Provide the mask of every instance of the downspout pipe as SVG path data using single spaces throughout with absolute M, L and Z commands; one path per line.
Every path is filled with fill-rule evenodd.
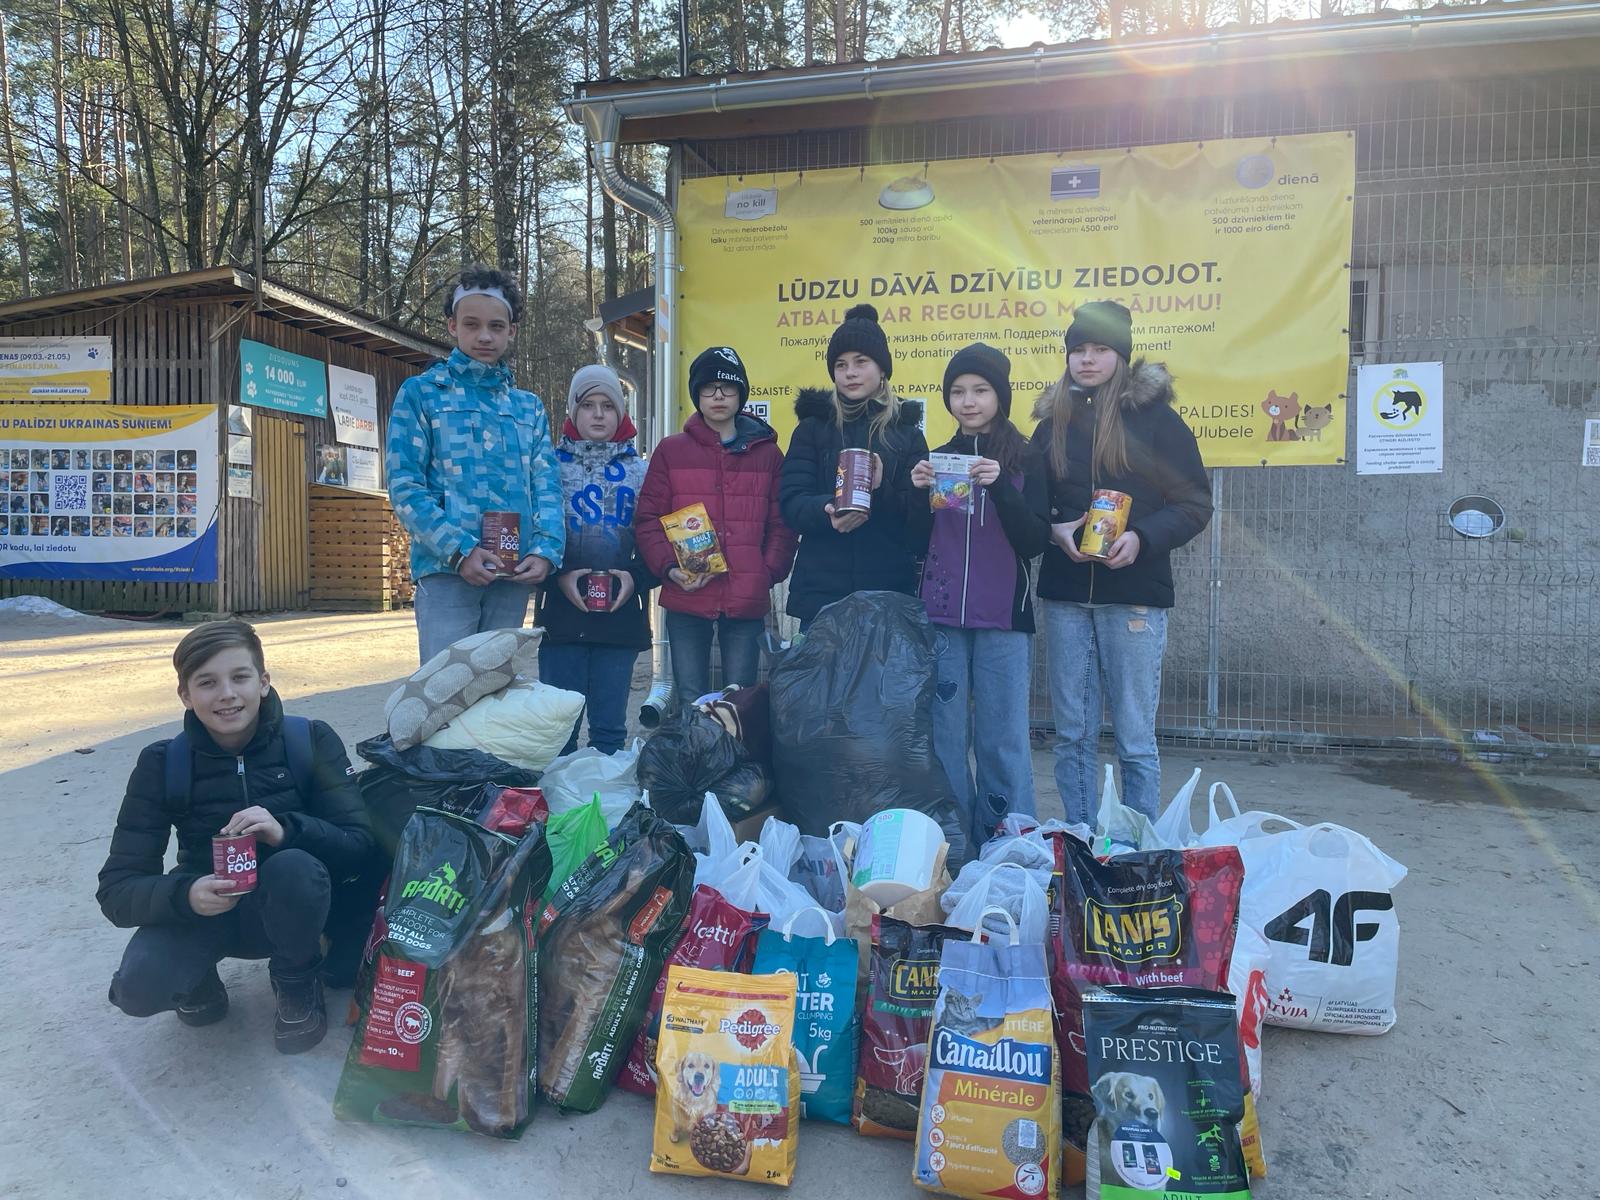
M 655 339 L 652 384 L 648 396 L 648 412 L 641 412 L 641 435 L 647 453 L 653 453 L 660 441 L 671 432 L 676 360 L 676 321 L 677 229 L 672 209 L 666 198 L 624 174 L 619 163 L 621 115 L 613 105 L 599 104 L 584 108 L 583 118 L 597 177 L 607 195 L 621 205 L 651 220 L 654 230 Z M 658 604 L 653 609 L 652 684 L 638 714 L 639 724 L 648 730 L 658 726 L 673 698 L 664 612 Z

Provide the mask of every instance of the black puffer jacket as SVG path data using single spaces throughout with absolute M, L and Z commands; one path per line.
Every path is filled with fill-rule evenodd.
M 1030 444 L 1048 481 L 1052 523 L 1075 521 L 1086 513 L 1094 489 L 1111 489 L 1130 495 L 1132 502 L 1128 528 L 1140 535 L 1141 549 L 1134 564 L 1115 570 L 1103 565 L 1074 563 L 1053 543 L 1044 551 L 1036 594 L 1043 599 L 1170 608 L 1175 601 L 1170 552 L 1198 536 L 1213 515 L 1209 483 L 1193 433 L 1171 405 L 1173 393 L 1170 375 L 1163 364 L 1134 361 L 1123 413 L 1130 468 L 1125 475 L 1097 476 L 1091 467 L 1095 417 L 1092 399 L 1076 408 L 1067 439 L 1068 469 L 1064 480 L 1051 469 L 1050 450 L 1054 430 L 1045 399 L 1034 410 L 1039 421 Z
M 795 409 L 799 422 L 785 457 L 781 474 L 780 505 L 784 520 L 801 538 L 789 589 L 787 613 L 802 620 L 813 618 L 824 606 L 860 590 L 885 590 L 916 594 L 916 570 L 905 521 L 914 501 L 926 507 L 926 495 L 910 484 L 911 469 L 929 453 L 921 427 L 923 403 L 915 400 L 901 402 L 897 422 L 869 447 L 870 414 L 839 427 L 832 390 L 807 388 L 798 392 Z M 871 516 L 863 526 L 845 535 L 834 530 L 824 507 L 833 502 L 839 451 L 847 446 L 872 449 L 883 461 L 883 483 L 874 495 Z
M 257 846 L 261 862 L 280 849 L 303 849 L 323 862 L 336 880 L 359 871 L 376 849 L 350 763 L 338 736 L 325 722 L 312 721 L 313 793 L 308 803 L 296 792 L 281 731 L 283 710 L 275 689 L 263 699 L 257 733 L 237 756 L 219 748 L 192 712 L 185 713 L 185 727 L 193 752 L 190 804 L 186 812 L 177 811 L 166 796 L 166 741 L 154 743 L 141 752 L 122 803 L 107 860 L 100 873 L 97 898 L 105 915 L 117 926 L 127 928 L 199 920 L 187 901 L 192 881 L 211 872 L 211 839 L 238 810 L 255 805 L 265 807 L 282 825 L 286 834 L 280 847 Z M 177 864 L 170 873 L 162 873 L 166 849 L 174 827 L 178 836 Z

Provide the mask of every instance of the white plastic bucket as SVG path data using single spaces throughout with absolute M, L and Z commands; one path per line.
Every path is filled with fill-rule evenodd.
M 946 844 L 941 828 L 933 819 L 916 810 L 890 809 L 876 814 L 864 823 L 858 842 L 851 878 L 853 885 L 882 908 L 887 908 L 931 887 L 939 852 Z

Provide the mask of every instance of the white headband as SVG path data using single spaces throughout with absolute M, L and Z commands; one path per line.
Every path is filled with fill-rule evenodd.
M 501 287 L 475 287 L 469 288 L 459 284 L 455 289 L 452 300 L 451 309 L 452 313 L 463 298 L 472 295 L 484 295 L 498 300 L 507 307 L 508 316 L 513 312 L 512 306 Z

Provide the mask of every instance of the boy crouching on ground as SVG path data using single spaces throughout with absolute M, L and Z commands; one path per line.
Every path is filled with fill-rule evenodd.
M 223 1019 L 229 996 L 215 968 L 223 958 L 267 958 L 276 1001 L 275 1044 L 280 1053 L 301 1053 L 320 1043 L 326 1031 L 320 940 L 329 914 L 332 884 L 366 868 L 375 847 L 342 740 L 327 724 L 285 716 L 265 669 L 261 641 L 251 626 L 239 620 L 205 624 L 185 636 L 174 651 L 179 696 L 187 710 L 182 735 L 145 747 L 129 780 L 96 897 L 114 925 L 136 929 L 110 985 L 110 1001 L 130 1016 L 145 1017 L 173 1009 L 186 1025 L 203 1026 Z M 254 834 L 258 858 L 257 886 L 247 894 L 234 894 L 235 882 L 212 874 L 212 837 Z M 177 866 L 163 874 L 167 842 L 175 828 L 178 842 Z

